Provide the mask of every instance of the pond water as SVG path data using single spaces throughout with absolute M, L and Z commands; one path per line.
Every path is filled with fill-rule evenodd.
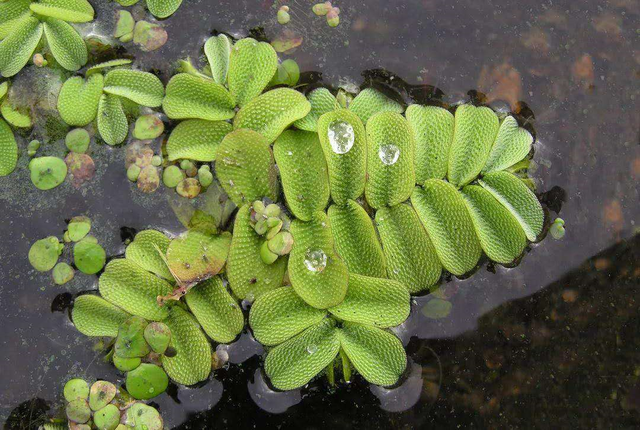
M 167 394 L 154 399 L 169 428 L 305 428 L 366 426 L 370 428 L 449 427 L 479 428 L 584 427 L 628 428 L 640 426 L 640 307 L 638 300 L 640 243 L 638 239 L 640 159 L 640 51 L 638 44 L 640 4 L 634 0 L 594 1 L 454 1 L 434 0 L 334 2 L 341 8 L 341 24 L 333 30 L 311 12 L 311 2 L 290 1 L 292 22 L 287 26 L 303 44 L 284 57 L 295 58 L 303 71 L 319 72 L 327 85 L 362 85 L 364 70 L 385 69 L 413 85 L 433 85 L 449 100 L 463 99 L 469 90 L 480 91 L 496 104 L 534 112 L 536 181 L 550 218 L 563 217 L 567 234 L 561 241 L 548 237 L 533 246 L 515 268 L 483 264 L 472 277 L 446 280 L 437 293 L 414 298 L 411 317 L 396 331 L 407 347 L 411 365 L 401 385 L 394 389 L 373 388 L 357 377 L 352 384 L 332 389 L 320 381 L 294 392 L 275 392 L 266 384 L 260 369 L 262 348 L 246 333 L 229 347 L 230 365 L 214 373 L 208 382 L 193 388 L 171 386 Z M 58 408 L 62 383 L 71 375 L 122 381 L 116 370 L 91 349 L 94 342 L 77 332 L 68 319 L 68 304 L 75 293 L 97 287 L 97 276 L 80 275 L 64 286 L 54 286 L 49 273 L 34 272 L 27 260 L 28 247 L 39 238 L 62 234 L 70 217 L 83 214 L 93 219 L 93 233 L 112 257 L 121 254 L 130 231 L 152 227 L 175 233 L 184 229 L 171 204 L 176 200 L 173 191 L 143 195 L 124 175 L 124 150 L 91 144 L 97 175 L 78 189 L 68 182 L 46 193 L 33 188 L 28 179 L 25 153 L 15 173 L 0 180 L 0 326 L 5 329 L 0 341 L 0 415 L 7 428 L 31 428 L 44 410 Z M 200 57 L 202 44 L 212 32 L 224 32 L 240 38 L 259 26 L 269 40 L 282 36 L 271 1 L 227 1 L 186 0 L 176 14 L 163 22 L 170 42 L 155 52 L 130 51 L 140 68 L 155 69 L 166 82 L 176 59 Z M 96 7 L 99 25 L 91 30 L 97 34 L 110 34 L 114 6 L 106 0 Z M 450 312 L 439 315 L 428 302 L 443 298 L 452 304 Z M 62 141 L 44 144 L 43 154 L 65 154 Z

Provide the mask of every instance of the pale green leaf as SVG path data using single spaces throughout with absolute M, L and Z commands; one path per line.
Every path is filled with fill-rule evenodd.
M 136 234 L 135 238 L 127 247 L 125 253 L 125 257 L 129 260 L 134 262 L 143 268 L 163 278 L 173 282 L 174 279 L 168 268 L 164 259 L 170 240 L 164 233 L 156 230 L 143 230 Z
M 116 145 L 122 143 L 127 137 L 129 128 L 127 118 L 120 99 L 118 96 L 111 94 L 103 94 L 100 98 L 97 115 L 97 120 L 98 130 L 101 137 L 108 145 Z
M 225 85 L 227 81 L 227 76 L 229 65 L 229 60 L 233 43 L 229 37 L 221 33 L 220 35 L 211 37 L 205 42 L 204 51 L 208 61 L 213 79 L 217 83 L 221 85 Z
M 18 149 L 16 141 L 12 131 L 8 124 L 4 120 L 0 119 L 0 176 L 6 176 L 13 172 L 16 166 L 18 157 Z
M 180 159 L 188 159 L 197 161 L 210 162 L 215 160 L 218 147 L 226 135 L 232 131 L 232 125 L 224 121 L 211 121 L 196 119 L 182 121 L 171 133 L 167 142 L 166 148 L 169 160 L 174 161 Z
M 237 102 L 238 106 L 242 107 L 254 98 L 261 94 L 270 81 L 277 69 L 278 59 L 277 54 L 270 44 L 263 42 L 258 42 L 251 38 L 245 38 L 235 43 L 230 55 L 227 80 L 229 89 Z
M 203 231 L 192 229 L 171 241 L 167 249 L 166 257 L 168 266 L 172 273 L 180 283 L 190 284 L 210 278 L 218 274 L 224 266 L 228 256 L 231 239 L 231 235 L 228 231 L 217 235 L 209 234 Z
M 92 21 L 94 17 L 94 10 L 90 3 L 86 0 L 39 0 L 36 2 L 32 2 L 30 6 L 31 10 L 36 14 L 58 19 L 69 22 L 80 23 Z
M 20 21 L 30 14 L 30 8 L 31 0 L 12 0 L 10 1 L 0 2 L 0 40 L 2 40 L 14 31 Z
M 57 106 L 59 112 L 63 120 L 69 125 L 83 127 L 92 122 L 96 117 L 102 93 L 104 79 L 101 74 L 94 74 L 87 78 L 86 80 L 79 76 L 69 78 L 62 86 L 58 97 Z
M 166 18 L 173 14 L 181 5 L 183 0 L 147 0 L 147 6 L 152 15 L 158 18 Z
M 349 105 L 349 110 L 359 116 L 362 122 L 366 125 L 369 119 L 374 115 L 381 112 L 394 112 L 400 114 L 404 111 L 403 106 L 397 102 L 389 98 L 380 92 L 372 88 L 366 88 L 357 95 Z
M 0 112 L 4 118 L 11 126 L 19 128 L 30 128 L 33 124 L 31 117 L 30 108 L 21 106 L 14 106 L 11 100 L 7 97 L 2 102 L 0 106 Z
M 115 69 L 107 73 L 104 82 L 104 92 L 123 97 L 143 106 L 152 107 L 157 107 L 163 104 L 164 92 L 164 87 L 159 78 L 150 73 L 136 70 L 126 69 Z
M 93 66 L 87 69 L 84 76 L 88 77 L 94 73 L 101 71 L 108 68 L 125 66 L 131 64 L 133 60 L 127 59 L 116 59 L 107 61 Z
M 169 118 L 176 119 L 186 119 L 190 118 L 214 121 L 230 119 L 234 117 L 235 113 L 234 109 L 235 103 L 230 93 L 221 85 L 209 79 L 185 73 L 180 73 L 172 78 L 169 82 L 166 89 L 166 96 L 162 104 L 163 109 Z
M 86 294 L 78 297 L 74 302 L 71 316 L 76 329 L 86 336 L 97 337 L 117 337 L 119 326 L 131 315 L 113 304 L 96 295 Z
M 0 43 L 0 76 L 9 77 L 16 75 L 27 63 L 31 58 L 34 51 L 41 39 L 43 32 L 43 26 L 38 19 L 31 16 L 26 15 L 22 18 L 15 21 L 15 26 L 7 36 Z
M 526 129 L 519 127 L 516 119 L 511 116 L 507 116 L 501 124 L 494 144 L 482 172 L 484 174 L 505 169 L 517 163 L 526 157 L 530 151 L 533 140 L 532 136 Z
M 86 64 L 88 59 L 88 53 L 86 45 L 83 39 L 71 25 L 59 19 L 50 18 L 44 21 L 44 32 L 47 42 L 52 54 L 58 63 L 64 68 L 71 71 L 76 71 Z
M 300 129 L 308 131 L 316 132 L 318 120 L 323 114 L 330 112 L 339 108 L 339 105 L 334 95 L 327 88 L 317 88 L 309 93 L 307 96 L 311 106 L 309 113 L 304 117 L 294 122 L 294 126 Z

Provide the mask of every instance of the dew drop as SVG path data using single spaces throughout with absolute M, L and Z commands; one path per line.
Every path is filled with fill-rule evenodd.
M 318 248 L 311 248 L 306 251 L 304 262 L 305 265 L 308 270 L 315 273 L 323 271 L 326 267 L 327 263 L 327 256 L 324 251 Z
M 337 154 L 345 154 L 349 152 L 353 146 L 355 138 L 352 125 L 344 121 L 333 121 L 328 128 L 328 137 L 333 151 Z
M 400 149 L 396 145 L 390 144 L 385 144 L 387 145 L 382 145 L 379 149 L 378 153 L 379 157 L 383 164 L 387 165 L 391 165 L 395 164 L 398 160 L 400 155 Z
M 308 345 L 306 349 L 309 354 L 314 354 L 318 349 L 317 345 L 313 344 L 309 345 Z

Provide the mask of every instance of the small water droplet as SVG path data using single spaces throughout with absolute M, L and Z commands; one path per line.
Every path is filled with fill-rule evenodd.
M 395 164 L 398 160 L 400 155 L 400 149 L 396 145 L 390 144 L 385 144 L 387 145 L 382 145 L 379 149 L 378 153 L 379 157 L 383 164 L 387 165 L 391 165 Z
M 292 151 L 288 151 L 287 154 L 288 156 L 292 156 L 293 154 L 293 152 Z
M 352 125 L 344 121 L 333 121 L 328 128 L 328 137 L 333 151 L 337 154 L 344 154 L 349 152 L 353 146 L 355 138 Z
M 309 345 L 308 345 L 306 349 L 309 354 L 314 354 L 318 349 L 317 345 L 313 344 Z
M 397 275 L 398 274 L 400 270 L 398 268 L 394 268 L 393 271 L 393 273 Z
M 327 256 L 324 251 L 318 248 L 311 248 L 306 251 L 304 263 L 307 269 L 312 272 L 319 272 L 323 271 L 326 267 L 327 263 Z

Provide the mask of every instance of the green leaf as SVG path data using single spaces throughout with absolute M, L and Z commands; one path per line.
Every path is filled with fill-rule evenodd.
M 147 0 L 147 6 L 152 15 L 158 18 L 166 18 L 173 14 L 180 6 L 183 0 Z
M 111 94 L 103 94 L 100 99 L 97 116 L 97 120 L 98 130 L 101 137 L 108 145 L 116 145 L 122 143 L 127 137 L 129 129 L 127 118 L 120 99 L 118 96 Z
M 16 141 L 12 131 L 8 124 L 0 118 L 0 176 L 6 176 L 13 172 L 16 166 L 18 157 L 18 149 Z
M 109 262 L 99 280 L 99 290 L 102 297 L 113 304 L 134 315 L 153 321 L 159 321 L 165 319 L 169 313 L 168 307 L 158 305 L 157 297 L 166 295 L 173 290 L 170 284 L 145 270 L 132 261 L 125 259 L 116 259 Z
M 327 88 L 317 88 L 309 93 L 307 96 L 311 106 L 309 113 L 304 117 L 294 122 L 294 126 L 300 129 L 308 131 L 316 132 L 318 120 L 323 114 L 330 112 L 339 108 L 339 105 L 335 97 Z
M 336 204 L 343 205 L 348 200 L 355 200 L 363 194 L 365 186 L 366 164 L 366 152 L 367 148 L 365 128 L 358 116 L 344 108 L 323 114 L 318 120 L 318 132 L 329 170 L 329 179 L 332 199 Z
M 6 95 L 9 89 L 9 82 L 7 81 L 0 83 L 0 100 Z
M 31 3 L 31 0 L 10 0 L 12 1 L 0 2 L 0 41 L 13 32 L 20 21 L 25 18 L 25 16 L 30 15 L 30 11 L 29 7 Z
M 76 71 L 86 64 L 88 59 L 88 53 L 86 45 L 83 39 L 71 25 L 59 19 L 50 18 L 44 21 L 44 32 L 50 49 L 52 54 L 58 63 L 64 68 L 71 71 Z
M 406 367 L 407 360 L 405 351 L 399 339 L 393 333 L 374 327 L 353 323 L 345 323 L 339 333 L 340 345 L 357 371 L 370 383 L 378 385 L 387 386 L 395 384 L 403 373 Z
M 325 309 L 337 305 L 344 299 L 347 290 L 348 274 L 347 266 L 335 250 L 334 241 L 327 216 L 322 212 L 317 212 L 309 223 L 294 219 L 289 229 L 294 239 L 294 244 L 290 254 L 288 268 L 290 281 L 297 294 L 310 305 L 316 308 Z
M 164 87 L 159 78 L 150 73 L 136 70 L 126 69 L 115 69 L 107 73 L 104 82 L 104 92 L 126 98 L 138 104 L 149 107 L 157 107 L 163 104 L 164 92 Z
M 235 43 L 230 55 L 227 80 L 229 89 L 237 102 L 238 106 L 242 107 L 254 98 L 261 94 L 277 70 L 278 59 L 277 54 L 270 44 L 263 42 L 258 42 L 251 38 L 245 38 Z
M 92 21 L 94 17 L 94 10 L 90 3 L 86 0 L 39 0 L 39 1 L 31 3 L 30 7 L 33 12 L 39 15 L 45 16 L 58 19 L 69 22 L 80 23 Z
M 372 116 L 367 123 L 366 127 L 367 137 L 367 181 L 365 187 L 365 195 L 368 202 L 372 207 L 392 206 L 407 200 L 410 196 L 415 185 L 415 173 L 414 169 L 415 155 L 415 143 L 411 129 L 403 116 L 394 112 L 382 112 Z
M 479 183 L 486 189 L 504 206 L 508 209 L 519 222 L 527 237 L 532 242 L 536 241 L 537 237 L 541 234 L 544 222 L 544 212 L 535 194 L 516 176 L 507 172 L 494 172 L 484 176 Z
M 337 252 L 345 262 L 350 273 L 354 273 L 379 278 L 386 278 L 386 260 L 384 255 L 371 219 L 366 211 L 356 202 L 352 200 L 348 200 L 345 206 L 332 205 L 327 212 Z
M 168 117 L 174 119 L 180 119 L 193 118 L 214 121 L 230 119 L 234 117 L 235 113 L 234 109 L 235 103 L 231 94 L 221 85 L 209 79 L 185 73 L 180 73 L 172 78 L 169 82 L 166 89 L 166 96 L 163 102 L 163 108 Z
M 476 265 L 482 253 L 481 247 L 474 230 L 474 226 L 461 194 L 449 183 L 441 180 L 431 179 L 426 181 L 423 188 L 416 187 L 411 198 L 412 203 L 434 246 L 437 254 L 444 268 L 455 275 L 460 276 L 472 270 Z
M 310 104 L 302 94 L 290 88 L 278 88 L 260 95 L 244 105 L 238 112 L 234 119 L 233 123 L 234 129 L 238 129 L 245 128 L 253 130 L 261 134 L 271 143 L 290 125 L 295 121 L 305 116 L 310 111 Z
M 210 278 L 218 274 L 225 265 L 229 251 L 231 240 L 231 233 L 225 232 L 218 235 L 213 235 L 197 230 L 188 230 L 185 234 L 172 240 L 167 249 L 166 257 L 169 269 L 181 284 L 190 284 Z
M 137 264 L 144 269 L 153 273 L 165 279 L 173 282 L 174 279 L 164 260 L 170 240 L 164 233 L 156 230 L 143 230 L 136 234 L 135 238 L 127 247 L 125 253 L 125 257 L 129 260 Z
M 0 112 L 6 121 L 11 125 L 18 128 L 29 128 L 33 126 L 32 121 L 29 109 L 27 108 L 13 106 L 9 98 L 7 96 L 2 102 L 0 106 Z
M 84 127 L 93 121 L 96 117 L 102 94 L 104 79 L 101 74 L 93 74 L 85 80 L 81 76 L 76 76 L 68 79 L 62 86 L 58 97 L 57 106 L 59 112 L 62 118 L 68 125 Z
M 63 159 L 56 157 L 47 156 L 45 157 L 38 157 L 31 160 L 29 164 L 30 178 L 33 184 L 40 190 L 49 190 L 58 186 L 64 182 L 68 172 L 68 167 Z
M 484 174 L 505 169 L 517 163 L 523 159 L 529 154 L 533 140 L 532 136 L 526 129 L 519 127 L 516 119 L 511 116 L 507 116 L 500 126 L 497 136 L 485 165 L 482 170 L 483 175 Z
M 439 281 L 442 270 L 442 266 L 436 252 L 435 248 L 414 209 L 408 204 L 401 204 L 390 208 L 382 208 L 377 211 L 375 219 L 385 255 L 387 260 L 387 273 L 389 278 L 398 281 L 406 287 L 410 293 L 415 294 L 426 290 L 435 285 Z
M 15 21 L 15 26 L 7 36 L 0 43 L 0 76 L 9 77 L 16 75 L 27 63 L 31 58 L 34 51 L 41 39 L 43 32 L 43 27 L 39 20 L 31 16 L 26 15 L 22 18 Z
M 225 85 L 227 81 L 227 76 L 229 65 L 229 60 L 233 43 L 229 37 L 223 34 L 209 38 L 205 43 L 204 51 L 208 61 L 213 79 L 217 83 L 221 85 Z
M 283 287 L 265 293 L 258 298 L 251 307 L 249 318 L 249 323 L 256 339 L 264 345 L 271 346 L 280 344 L 323 320 L 326 316 L 326 311 L 311 307 L 299 297 L 291 287 Z
M 301 387 L 307 383 L 333 361 L 338 353 L 340 346 L 338 331 L 335 327 L 335 322 L 331 319 L 323 319 L 322 321 L 293 338 L 273 348 L 268 354 L 265 361 L 265 370 L 273 385 L 280 390 L 289 390 Z
M 448 179 L 453 185 L 460 187 L 470 182 L 476 178 L 487 160 L 498 131 L 499 125 L 498 116 L 488 107 L 476 107 L 469 104 L 458 106 L 455 113 L 455 124 L 454 139 L 450 149 L 448 168 Z
M 210 344 L 195 318 L 189 313 L 178 306 L 174 306 L 165 322 L 170 329 L 172 334 L 170 345 L 178 352 L 174 357 L 162 356 L 162 366 L 170 378 L 178 384 L 191 385 L 206 380 L 211 372 L 212 353 Z
M 491 260 L 504 264 L 511 263 L 522 253 L 527 243 L 525 234 L 516 218 L 485 189 L 476 185 L 468 185 L 463 188 L 462 193 L 472 218 L 476 232 L 483 250 Z
M 310 220 L 314 212 L 324 210 L 328 203 L 330 194 L 327 167 L 323 152 L 317 134 L 303 131 L 287 130 L 279 136 L 273 147 L 274 156 L 280 173 L 283 190 L 289 208 L 294 216 L 304 221 Z
M 119 326 L 131 316 L 127 312 L 112 304 L 97 295 L 86 294 L 78 297 L 74 302 L 71 316 L 76 329 L 86 336 L 97 337 L 117 337 Z
M 74 245 L 73 250 L 74 264 L 80 271 L 86 274 L 94 274 L 99 272 L 104 267 L 106 260 L 106 252 L 99 244 L 89 238 L 85 238 Z
M 197 119 L 193 119 L 182 122 L 172 131 L 167 143 L 166 148 L 169 160 L 174 161 L 180 159 L 188 159 L 196 161 L 210 162 L 215 160 L 218 146 L 226 135 L 232 131 L 232 127 L 229 123 L 222 121 L 210 121 Z
M 264 238 L 257 234 L 250 221 L 251 205 L 247 204 L 239 209 L 235 219 L 233 234 L 226 270 L 227 275 L 232 291 L 238 298 L 243 299 L 248 297 L 256 299 L 266 292 L 282 286 L 284 276 L 287 266 L 287 257 L 278 258 L 272 265 L 265 264 L 260 257 L 260 251 Z
M 366 88 L 357 95 L 349 105 L 349 110 L 358 115 L 362 122 L 366 125 L 370 117 L 381 112 L 392 112 L 400 114 L 405 110 L 398 102 L 392 100 L 380 92 L 372 88 Z
M 214 277 L 195 286 L 186 294 L 185 299 L 190 309 L 202 327 L 206 334 L 216 342 L 225 343 L 231 343 L 244 328 L 244 316 L 240 308 L 237 303 L 229 293 L 219 277 Z
M 216 170 L 220 183 L 234 203 L 240 207 L 246 202 L 250 202 L 267 197 L 274 201 L 277 201 L 277 192 L 278 178 L 273 156 L 269 143 L 263 136 L 251 130 L 239 129 L 227 134 L 217 149 L 216 162 Z
M 448 110 L 435 106 L 424 106 L 413 104 L 406 109 L 406 117 L 412 129 L 416 143 L 415 158 L 416 183 L 423 184 L 426 179 L 441 179 L 445 177 L 447 172 L 450 147 L 453 140 L 454 130 L 454 117 Z
M 330 312 L 341 320 L 355 322 L 370 325 L 381 328 L 393 327 L 403 323 L 410 314 L 410 296 L 406 287 L 400 283 L 394 280 L 371 277 L 350 273 L 347 294 L 343 302 L 336 306 L 328 309 Z
M 107 61 L 93 66 L 87 69 L 84 76 L 88 77 L 94 73 L 101 71 L 107 68 L 119 67 L 131 64 L 133 60 L 127 59 L 116 59 Z

